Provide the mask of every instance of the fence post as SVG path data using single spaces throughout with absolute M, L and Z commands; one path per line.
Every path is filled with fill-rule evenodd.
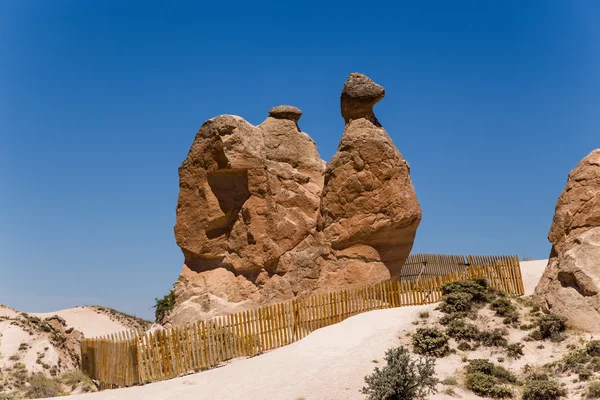
M 292 342 L 294 342 L 298 340 L 299 332 L 299 316 L 298 303 L 296 298 L 292 299 L 292 307 L 293 329 L 293 333 Z

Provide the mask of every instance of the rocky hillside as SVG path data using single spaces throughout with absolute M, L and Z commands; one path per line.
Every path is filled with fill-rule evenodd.
M 600 343 L 599 336 L 587 333 L 568 325 L 567 319 L 553 314 L 544 314 L 532 296 L 513 298 L 489 290 L 473 281 L 463 281 L 447 286 L 445 299 L 432 311 L 425 311 L 419 314 L 419 319 L 413 322 L 414 328 L 403 331 L 400 336 L 400 345 L 409 350 L 414 357 L 432 357 L 435 361 L 435 376 L 438 380 L 437 393 L 429 397 L 436 400 L 495 398 L 546 400 L 584 398 L 600 398 Z

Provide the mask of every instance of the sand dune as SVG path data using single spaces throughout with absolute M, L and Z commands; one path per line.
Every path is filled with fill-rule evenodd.
M 94 337 L 124 331 L 128 329 L 125 325 L 113 320 L 108 316 L 97 311 L 90 307 L 75 307 L 77 308 L 68 309 L 47 313 L 28 313 L 43 319 L 50 316 L 57 315 L 65 320 L 68 327 L 73 327 L 83 333 L 85 337 Z
M 436 305 L 426 305 L 374 311 L 352 317 L 338 324 L 317 330 L 300 341 L 257 357 L 246 359 L 237 359 L 222 367 L 188 376 L 137 387 L 104 391 L 96 393 L 67 397 L 73 400 L 129 400 L 146 399 L 151 400 L 212 399 L 279 400 L 303 398 L 307 400 L 346 399 L 365 399 L 359 391 L 364 384 L 364 377 L 372 372 L 375 365 L 374 360 L 381 362 L 387 349 L 400 343 L 398 336 L 401 331 L 411 327 L 419 312 L 433 309 Z M 527 295 L 531 294 L 543 272 L 547 260 L 521 262 Z M 432 398 L 442 399 L 447 397 L 441 394 Z

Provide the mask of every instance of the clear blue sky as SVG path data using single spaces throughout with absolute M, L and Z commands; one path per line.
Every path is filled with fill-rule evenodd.
M 273 105 L 292 104 L 305 111 L 299 126 L 316 140 L 322 159 L 329 160 L 334 153 L 344 127 L 339 110 L 340 90 L 349 72 L 363 72 L 385 87 L 388 96 L 375 107 L 377 116 L 412 167 L 412 178 L 424 214 L 413 251 L 453 254 L 513 254 L 546 259 L 550 249 L 547 238 L 556 200 L 571 169 L 594 148 L 600 147 L 600 46 L 599 1 L 482 1 L 342 2 L 280 2 L 52 1 L 1 0 L 0 9 L 0 302 L 25 311 L 46 311 L 86 304 L 102 304 L 150 318 L 154 297 L 166 294 L 179 274 L 183 258 L 173 236 L 178 188 L 177 168 L 186 155 L 198 128 L 207 119 L 222 113 L 237 114 L 258 125 Z

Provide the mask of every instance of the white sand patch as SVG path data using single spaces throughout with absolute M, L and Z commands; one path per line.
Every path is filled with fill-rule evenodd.
M 536 260 L 534 261 L 520 261 L 521 270 L 523 278 L 525 290 L 525 295 L 532 295 L 548 263 L 548 260 Z
M 72 327 L 82 332 L 84 336 L 90 338 L 119 332 L 129 330 L 126 326 L 118 322 L 112 320 L 109 316 L 97 312 L 93 309 L 88 307 L 78 307 L 76 308 L 68 309 L 47 313 L 30 313 L 30 315 L 36 316 L 42 319 L 56 315 L 64 319 L 68 327 Z
M 44 372 L 43 363 L 49 366 L 53 366 L 57 365 L 60 355 L 54 346 L 45 338 L 38 338 L 29 343 L 30 347 L 26 352 L 23 352 L 23 356 L 21 361 L 25 364 L 27 370 L 32 373 L 39 372 Z M 40 363 L 36 362 L 40 357 Z M 40 355 L 44 355 L 41 358 Z
M 15 325 L 11 325 L 11 321 L 2 321 L 0 324 L 0 331 L 2 335 L 0 338 L 0 367 L 4 368 L 8 366 L 12 366 L 15 362 L 20 362 L 21 355 L 19 349 L 21 343 L 29 343 L 31 335 L 20 327 Z M 10 360 L 10 357 L 14 356 L 18 355 L 19 359 L 15 360 Z
M 223 367 L 183 377 L 142 386 L 66 397 L 73 400 L 160 400 L 203 399 L 292 400 L 300 398 L 307 400 L 357 400 L 366 398 L 358 392 L 364 385 L 364 377 L 372 372 L 374 367 L 384 365 L 383 358 L 386 350 L 401 343 L 399 336 L 402 331 L 414 328 L 412 322 L 418 319 L 419 312 L 434 310 L 436 304 L 374 311 L 352 317 L 338 324 L 317 330 L 300 341 L 254 358 L 234 360 Z M 521 263 L 526 294 L 532 293 L 544 270 L 547 260 Z M 460 356 L 456 355 L 438 361 L 436 369 L 441 379 L 454 373 L 461 368 Z M 461 391 L 462 399 L 479 399 L 476 395 Z M 454 399 L 448 395 L 438 394 L 431 399 Z M 528 357 L 521 362 L 532 362 Z M 548 354 L 549 358 L 559 356 Z

